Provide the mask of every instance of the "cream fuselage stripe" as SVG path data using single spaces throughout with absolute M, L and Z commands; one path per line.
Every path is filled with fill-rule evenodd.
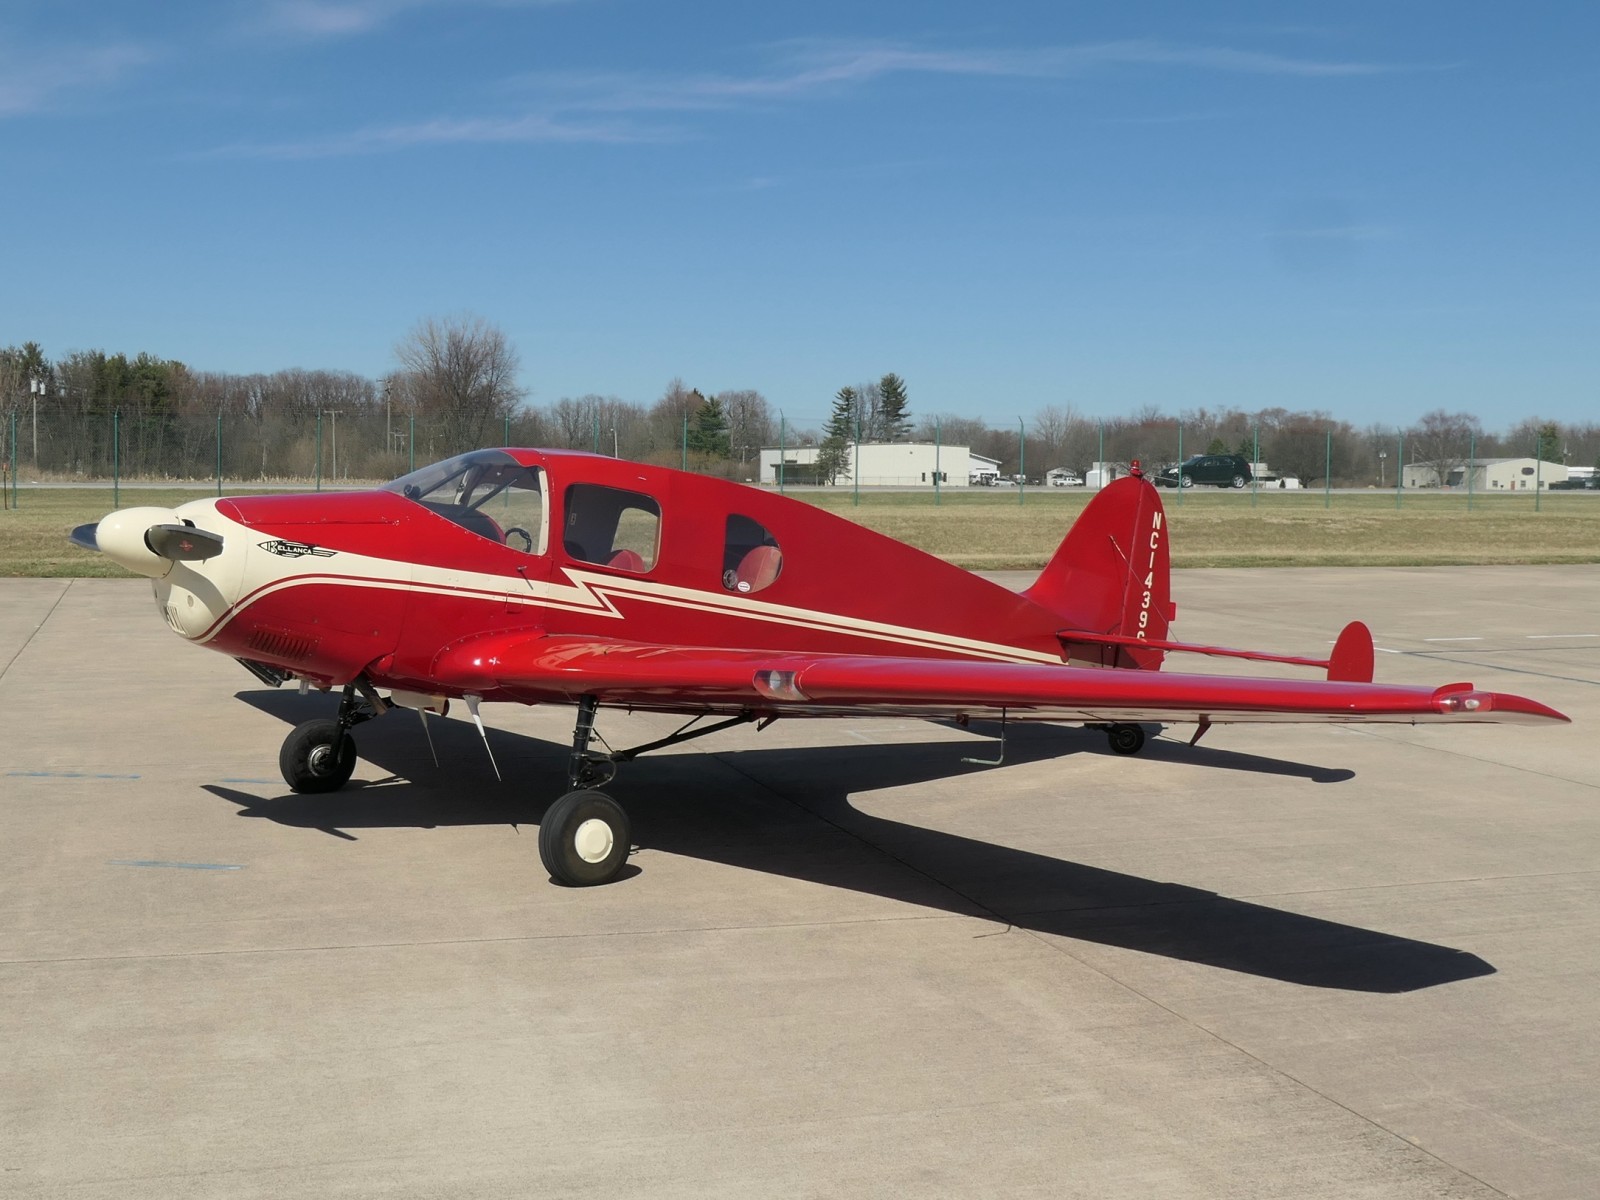
M 266 597 L 291 588 L 319 585 L 358 587 L 477 598 L 492 602 L 552 608 L 624 620 L 614 598 L 810 629 L 1000 661 L 1061 663 L 1057 654 L 825 612 L 778 605 L 749 598 L 659 584 L 643 578 L 628 578 L 564 568 L 571 585 L 479 572 L 463 571 L 338 551 L 336 560 L 319 559 L 316 572 L 296 572 L 293 565 L 303 560 L 252 552 L 247 560 L 241 598 L 193 641 L 203 644 L 212 640 L 248 606 Z M 233 523 L 217 513 L 224 538 L 261 539 L 263 532 Z

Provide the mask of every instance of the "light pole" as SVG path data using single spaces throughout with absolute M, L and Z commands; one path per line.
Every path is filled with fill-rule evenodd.
M 336 484 L 338 480 L 337 445 L 337 416 L 341 414 L 342 410 L 324 410 L 326 414 L 333 418 L 331 425 L 330 438 L 331 475 Z
M 610 430 L 613 440 L 613 458 L 620 458 L 617 428 L 613 427 Z
M 35 469 L 38 465 L 38 442 L 37 409 L 38 400 L 40 396 L 46 394 L 46 381 L 30 377 L 30 390 L 32 405 L 32 455 Z
M 1377 453 L 1380 464 L 1380 488 L 1385 487 L 1385 461 L 1387 457 L 1387 450 L 1381 450 Z

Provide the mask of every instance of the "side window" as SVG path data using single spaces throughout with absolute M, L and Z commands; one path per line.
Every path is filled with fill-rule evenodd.
M 563 548 L 574 559 L 634 572 L 645 572 L 652 569 L 657 559 L 661 519 L 659 502 L 644 494 L 592 484 L 574 484 L 567 489 L 563 530 Z
M 751 518 L 733 513 L 727 518 L 723 559 L 722 584 L 727 590 L 747 594 L 762 591 L 776 581 L 782 571 L 783 557 L 776 540 L 766 528 Z

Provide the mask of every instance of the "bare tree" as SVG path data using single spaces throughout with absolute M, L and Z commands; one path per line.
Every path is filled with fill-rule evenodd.
M 1434 486 L 1452 485 L 1456 480 L 1456 476 L 1468 462 L 1473 440 L 1483 434 L 1478 417 L 1467 413 L 1450 413 L 1443 409 L 1436 409 L 1425 414 L 1407 436 L 1407 458 L 1410 462 L 1424 465 L 1432 469 Z
M 1072 406 L 1048 405 L 1037 411 L 1031 424 L 1030 441 L 1038 443 L 1037 450 L 1039 460 L 1052 467 L 1061 465 L 1063 448 L 1070 430 L 1078 418 Z
M 774 424 L 769 403 L 759 391 L 744 389 L 717 393 L 727 416 L 729 437 L 732 455 L 741 465 L 758 460 L 760 448 L 775 444 Z
M 480 446 L 489 432 L 511 416 L 526 394 L 516 383 L 519 359 L 503 332 L 477 316 L 423 319 L 394 349 L 401 368 L 400 380 L 418 420 L 426 418 L 433 427 L 438 452 L 452 453 Z

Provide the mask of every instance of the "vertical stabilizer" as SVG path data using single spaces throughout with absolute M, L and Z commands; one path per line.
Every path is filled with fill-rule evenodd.
M 1157 641 L 1166 639 L 1174 611 L 1170 596 L 1170 556 L 1165 512 L 1155 487 L 1143 478 L 1130 476 L 1115 481 L 1093 496 L 1034 585 L 1023 593 L 1027 598 L 1059 614 L 1063 623 L 1061 635 L 1072 663 L 1158 670 L 1164 656 L 1160 649 L 1073 641 L 1071 631 Z

